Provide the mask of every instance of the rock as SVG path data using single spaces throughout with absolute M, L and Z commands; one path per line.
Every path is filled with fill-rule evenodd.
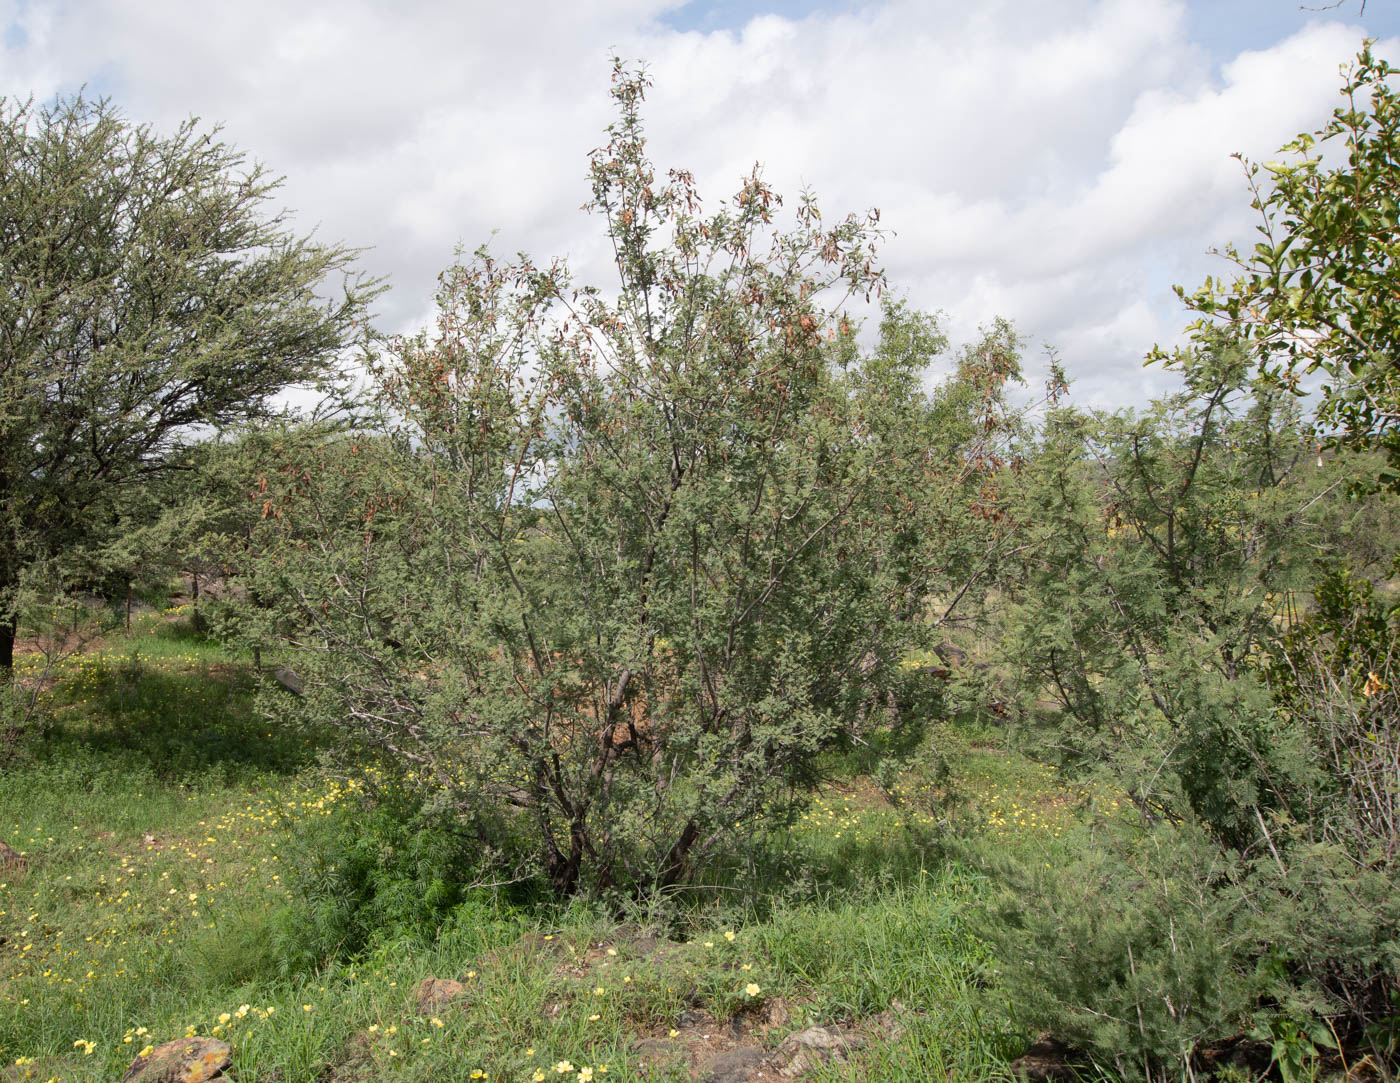
M 947 642 L 941 642 L 933 648 L 933 651 L 946 666 L 959 668 L 966 664 L 968 656 L 965 651 Z
M 788 1078 L 794 1078 L 821 1068 L 825 1063 L 819 1055 L 806 1052 L 798 1052 L 780 1071 L 781 1075 Z
M 817 1027 L 809 1028 L 788 1036 L 782 1044 L 783 1049 L 795 1052 L 803 1048 L 824 1051 L 843 1051 L 859 1047 L 865 1042 L 858 1034 L 842 1032 L 838 1027 Z
M 888 1041 L 897 1041 L 904 1034 L 906 1029 L 899 1017 L 905 1010 L 903 1004 L 896 1000 L 891 1000 L 891 1008 L 875 1017 L 873 1021 L 873 1027 L 880 1037 Z
M 705 1067 L 702 1083 L 744 1083 L 767 1066 L 768 1056 L 760 1047 L 745 1046 L 733 1049 L 717 1055 Z
M 860 1035 L 833 1027 L 811 1027 L 786 1037 L 779 1049 L 779 1058 L 787 1058 L 787 1064 L 779 1070 L 783 1076 L 793 1078 L 834 1061 L 844 1060 L 848 1052 L 863 1045 L 865 1041 Z
M 1069 1050 L 1061 1043 L 1047 1036 L 1043 1036 L 1027 1049 L 1025 1053 L 1010 1064 L 1009 1069 L 1014 1078 L 1027 1080 L 1031 1083 L 1045 1083 L 1049 1081 L 1074 1078 L 1075 1074 L 1068 1061 Z
M 304 693 L 305 683 L 304 679 L 291 670 L 285 667 L 275 667 L 271 672 L 271 676 L 283 687 L 290 692 L 299 696 Z
M 164 1043 L 145 1056 L 137 1056 L 121 1078 L 122 1083 L 205 1083 L 212 1080 L 224 1080 L 228 1078 L 220 1073 L 231 1064 L 231 1048 L 229 1044 L 212 1038 L 183 1038 Z
M 415 991 L 414 996 L 420 1015 L 432 1015 L 453 1002 L 464 998 L 467 994 L 466 984 L 454 980 L 429 977 L 420 982 Z

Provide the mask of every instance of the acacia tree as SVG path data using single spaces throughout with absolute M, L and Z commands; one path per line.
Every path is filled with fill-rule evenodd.
M 107 102 L 75 97 L 44 108 L 0 99 L 0 379 L 0 674 L 11 670 L 18 588 L 27 568 L 99 545 L 120 526 L 122 495 L 170 468 L 175 451 L 203 431 L 257 416 L 278 391 L 331 376 L 338 354 L 360 327 L 376 286 L 351 271 L 352 250 L 294 235 L 284 214 L 265 211 L 280 182 L 191 120 L 166 137 L 129 122 Z M 326 301 L 315 292 L 338 275 L 337 295 Z
M 280 638 L 305 686 L 304 711 L 378 746 L 451 809 L 494 878 L 543 875 L 556 892 L 668 889 L 741 834 L 783 823 L 815 776 L 816 754 L 847 736 L 872 695 L 891 681 L 929 581 L 919 547 L 902 544 L 920 502 L 894 498 L 887 468 L 899 457 L 911 479 L 927 469 L 894 414 L 929 407 L 910 376 L 942 341 L 930 334 L 885 349 L 877 366 L 861 362 L 843 300 L 880 290 L 873 216 L 824 225 L 815 203 L 804 198 L 787 230 L 774 225 L 780 200 L 755 174 L 719 212 L 705 217 L 687 173 L 659 180 L 646 157 L 640 115 L 645 79 L 617 68 L 613 93 L 620 116 L 591 163 L 592 201 L 614 249 L 619 280 L 614 296 L 571 286 L 561 265 L 502 264 L 485 252 L 443 275 L 436 334 L 399 341 L 377 374 L 392 431 L 325 444 L 314 456 L 294 455 L 258 481 L 262 518 L 253 582 L 261 597 L 276 600 L 252 634 Z

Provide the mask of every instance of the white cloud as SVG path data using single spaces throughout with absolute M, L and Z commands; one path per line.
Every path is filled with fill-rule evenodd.
M 657 165 L 690 168 L 711 208 L 757 159 L 780 192 L 811 184 L 828 213 L 879 206 L 892 236 L 884 249 L 891 282 L 920 307 L 942 308 L 964 338 L 995 315 L 1010 316 L 1034 343 L 1052 342 L 1094 402 L 1130 402 L 1167 385 L 1161 372 L 1140 370 L 1141 354 L 1184 322 L 1169 289 L 1221 269 L 1203 254 L 1210 245 L 1247 238 L 1251 222 L 1235 150 L 1263 157 L 1296 132 L 1319 125 L 1335 102 L 1338 65 L 1355 53 L 1362 32 L 1336 18 L 1314 22 L 1215 71 L 1190 38 L 1183 0 L 891 0 L 851 12 L 794 20 L 765 15 L 736 30 L 679 33 L 658 21 L 678 0 L 600 0 L 505 4 L 246 1 L 237 5 L 193 5 L 181 0 L 66 0 L 51 5 L 0 0 L 0 60 L 0 94 L 45 96 L 83 84 L 112 95 L 130 116 L 168 128 L 190 113 L 226 123 L 226 137 L 289 178 L 282 196 L 304 226 L 319 225 L 322 236 L 371 247 L 365 267 L 391 276 L 395 289 L 381 308 L 391 330 L 421 321 L 438 274 L 460 241 L 473 248 L 498 227 L 497 251 L 569 256 L 581 278 L 607 275 L 597 221 L 577 212 L 587 195 L 586 158 L 608 120 L 607 61 L 613 50 L 648 60 L 655 83 L 646 114 Z

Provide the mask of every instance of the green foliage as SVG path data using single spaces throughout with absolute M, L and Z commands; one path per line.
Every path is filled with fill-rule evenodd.
M 1376 1008 L 1357 995 L 1393 988 L 1397 957 L 1395 931 L 1400 914 L 1389 875 L 1360 869 L 1340 851 L 1293 846 L 1280 834 L 1279 853 L 1295 863 L 1286 869 L 1224 849 L 1198 826 L 1163 823 L 1149 829 L 1131 822 L 1101 824 L 1069 857 L 982 855 L 1003 886 L 984 923 L 998 960 L 998 988 L 1016 1015 L 1083 1052 L 1099 1071 L 1121 1079 L 1174 1080 L 1203 1070 L 1208 1052 L 1248 1034 L 1267 1043 L 1281 1071 L 1298 1077 L 1324 1047 L 1335 1047 L 1331 1028 L 1350 1035 L 1352 1049 L 1368 1050 L 1358 1022 Z
M 919 373 L 945 344 L 935 321 L 888 304 L 877 351 L 863 359 L 841 303 L 880 290 L 873 216 L 825 225 L 813 200 L 804 197 L 786 231 L 774 225 L 779 199 L 755 174 L 719 212 L 704 218 L 687 173 L 659 180 L 646 157 L 639 110 L 645 81 L 618 68 L 614 92 L 620 116 L 592 161 L 592 212 L 601 216 L 617 256 L 618 296 L 570 286 L 562 267 L 499 263 L 485 251 L 443 275 L 436 333 L 397 341 L 376 374 L 387 427 L 291 452 L 261 477 L 250 586 L 269 608 L 248 614 L 245 635 L 276 643 L 307 686 L 302 709 L 382 750 L 457 818 L 491 880 L 546 878 L 555 893 L 670 890 L 737 841 L 789 823 L 818 777 L 819 756 L 878 724 L 907 648 L 928 634 L 924 606 L 932 586 L 984 574 L 996 523 L 972 518 L 965 497 L 984 483 L 1008 425 L 1000 388 L 1016 371 L 1015 337 L 1005 324 L 991 329 L 940 397 L 923 393 Z
M 1386 501 L 1342 502 L 1329 489 L 1396 488 L 1400 450 L 1394 375 L 1397 330 L 1394 276 L 1400 106 L 1389 66 L 1367 44 L 1346 76 L 1343 106 L 1326 126 L 1283 147 L 1289 161 L 1248 168 L 1263 240 L 1248 255 L 1226 249 L 1243 274 L 1230 283 L 1212 282 L 1183 299 L 1197 314 L 1193 350 L 1174 356 L 1204 407 L 1177 444 L 1191 459 L 1157 454 L 1158 432 L 1144 431 L 1108 446 L 1101 492 L 1129 496 L 1103 512 L 1129 528 L 1127 553 L 1101 546 L 1091 562 L 1073 561 L 1083 593 L 1059 598 L 1079 619 L 1059 624 L 1027 689 L 1052 683 L 1060 705 L 1053 740 L 1079 754 L 1107 728 L 1121 740 L 1097 746 L 1149 821 L 1182 821 L 1207 827 L 1242 874 L 1217 889 L 1226 908 L 1217 920 L 1269 976 L 1271 1005 L 1255 1031 L 1272 1045 L 1275 1064 L 1287 1078 L 1308 1071 L 1321 1042 L 1318 1017 L 1329 1017 L 1355 1044 L 1384 1020 L 1400 968 L 1400 914 L 1394 904 L 1400 779 L 1395 692 L 1396 611 L 1372 582 L 1395 558 Z M 1202 357 L 1246 360 L 1260 371 L 1246 425 L 1225 444 L 1258 478 L 1218 470 L 1217 421 Z M 1316 420 L 1343 454 L 1304 472 L 1299 425 L 1278 425 L 1278 391 L 1300 393 L 1314 372 L 1324 377 Z M 1242 374 L 1224 382 L 1220 407 L 1244 387 Z M 1120 465 L 1132 463 L 1144 484 L 1124 487 Z M 1092 506 L 1093 487 L 1079 490 L 1079 507 Z M 1115 669 L 1101 660 L 1116 648 L 1124 660 Z M 1147 573 L 1133 591 L 1131 568 Z M 1193 572 L 1191 552 L 1207 558 Z
M 1351 446 L 1383 448 L 1388 460 L 1378 477 L 1384 486 L 1400 487 L 1400 406 L 1394 359 L 1400 351 L 1400 302 L 1393 287 L 1400 213 L 1397 191 L 1400 166 L 1400 94 L 1390 81 L 1396 69 L 1372 53 L 1369 42 L 1348 72 L 1341 92 L 1347 101 L 1321 130 L 1301 135 L 1281 149 L 1289 160 L 1247 165 L 1255 208 L 1261 213 L 1261 239 L 1247 255 L 1228 247 L 1225 254 L 1242 272 L 1232 283 L 1208 281 L 1191 296 L 1177 290 L 1189 307 L 1203 315 L 1192 329 L 1205 336 L 1221 325 L 1256 352 L 1265 371 L 1287 388 L 1299 390 L 1308 374 L 1320 372 L 1324 379 L 1318 420 Z M 1260 179 L 1261 167 L 1269 176 L 1267 187 Z
M 1325 1026 L 1316 1020 L 1298 1021 L 1285 1016 L 1271 1021 L 1267 1027 L 1260 1027 L 1251 1032 L 1251 1036 L 1269 1042 L 1272 1067 L 1276 1065 L 1284 1083 L 1316 1078 L 1320 1048 L 1337 1049 L 1337 1043 Z
M 1296 857 L 1281 877 L 1285 894 L 1299 910 L 1304 930 L 1296 965 L 1306 968 L 1353 1019 L 1373 1024 L 1388 1014 L 1387 996 L 1400 969 L 1400 907 L 1391 898 L 1400 863 L 1400 714 L 1396 688 L 1400 611 L 1377 598 L 1372 583 L 1354 576 L 1347 567 L 1328 564 L 1315 587 L 1312 609 L 1274 643 L 1271 678 L 1280 719 L 1307 737 L 1318 769 L 1310 817 L 1281 825 L 1286 842 L 1306 860 L 1307 873 L 1300 871 Z
M 420 946 L 432 941 L 446 916 L 468 899 L 461 886 L 474 878 L 470 852 L 462 839 L 445 829 L 410 796 L 392 789 L 378 790 L 373 800 L 354 800 L 325 816 L 297 823 L 282 856 L 293 900 L 276 913 L 270 951 L 283 975 L 311 973 L 332 960 L 353 958 L 372 945 L 393 941 Z
M 1216 886 L 1234 874 L 1202 831 L 1164 825 L 1109 842 L 1101 836 L 1052 868 L 1037 859 L 1018 864 L 1001 858 L 993 866 L 1006 886 L 989 911 L 987 925 L 998 960 L 998 997 L 1004 997 L 1016 1015 L 1083 1052 L 1100 1072 L 1125 1079 L 1168 1079 L 1183 1076 L 1204 1039 L 1232 1035 L 1248 1024 L 1262 987 L 1246 952 L 1230 931 L 1227 897 Z
M 1310 769 L 1298 733 L 1279 725 L 1259 660 L 1272 635 L 1283 592 L 1306 580 L 1308 541 L 1318 540 L 1319 498 L 1336 478 L 1305 466 L 1300 425 L 1279 395 L 1246 387 L 1240 358 L 1229 351 L 1194 362 L 1186 374 L 1192 390 L 1158 404 L 1144 418 L 1088 416 L 1065 406 L 1051 416 L 1040 453 L 1023 473 L 1016 512 L 1027 537 L 1021 569 L 1008 582 L 1009 609 L 1004 648 L 1023 694 L 1026 717 L 1045 716 L 1064 764 L 1079 771 L 1104 766 L 1149 820 L 1199 819 L 1231 847 L 1260 844 L 1256 815 L 1281 808 L 1306 817 L 1298 802 Z
M 270 398 L 288 385 L 316 382 L 333 374 L 337 354 L 356 332 L 374 287 L 350 275 L 351 251 L 296 237 L 282 216 L 263 211 L 279 183 L 190 120 L 167 137 L 131 124 L 106 102 L 75 97 L 44 108 L 0 99 L 0 232 L 9 239 L 0 251 L 0 276 L 7 284 L 0 308 L 5 347 L 0 354 L 0 670 L 10 670 L 19 583 L 36 565 L 57 559 L 65 585 L 100 580 L 113 565 L 129 564 L 133 551 L 105 558 L 101 551 L 149 512 L 150 488 L 202 429 L 231 425 L 265 411 Z M 322 302 L 314 291 L 336 274 L 344 277 L 343 297 Z
M 1060 406 L 1022 473 L 1012 512 L 1025 527 L 1024 563 L 1004 582 L 1008 600 L 1001 669 L 1013 682 L 1018 726 L 1071 777 L 1096 777 L 1132 801 L 1136 826 L 1104 831 L 1067 867 L 1007 870 L 1013 890 L 993 924 L 1008 985 L 1034 1021 L 1079 1044 L 1102 1067 L 1137 1078 L 1163 1079 L 1200 1068 L 1201 1047 L 1254 1026 L 1285 1036 L 1326 1017 L 1355 1038 L 1385 1012 L 1385 992 L 1400 974 L 1400 909 L 1391 901 L 1396 870 L 1394 727 L 1389 678 L 1395 631 L 1388 611 L 1373 602 L 1371 587 L 1336 571 L 1320 580 L 1312 613 L 1301 618 L 1296 600 L 1318 576 L 1318 560 L 1345 512 L 1348 459 L 1318 461 L 1288 397 L 1268 382 L 1250 383 L 1243 353 L 1218 339 L 1209 353 L 1179 355 L 1188 391 L 1155 405 L 1143 417 L 1091 415 Z M 1281 1054 L 1296 1069 L 1307 1050 L 1295 1042 Z

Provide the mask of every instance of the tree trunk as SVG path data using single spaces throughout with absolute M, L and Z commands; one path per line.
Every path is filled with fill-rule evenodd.
M 576 824 L 571 829 L 570 851 L 567 858 L 556 851 L 548 864 L 548 873 L 554 893 L 559 898 L 571 897 L 577 888 L 582 857 L 584 852 L 583 837 Z
M 13 662 L 14 644 L 16 636 L 16 622 L 13 616 L 0 618 L 0 684 L 8 681 L 13 669 Z
M 700 831 L 696 821 L 692 819 L 687 821 L 680 835 L 668 852 L 658 880 L 659 885 L 663 887 L 673 887 L 680 882 L 686 870 L 686 860 L 693 845 L 699 839 Z
M 14 608 L 17 575 L 12 570 L 17 566 L 13 556 L 6 550 L 0 548 L 0 685 L 9 681 L 13 668 L 14 643 L 16 638 L 18 613 Z

